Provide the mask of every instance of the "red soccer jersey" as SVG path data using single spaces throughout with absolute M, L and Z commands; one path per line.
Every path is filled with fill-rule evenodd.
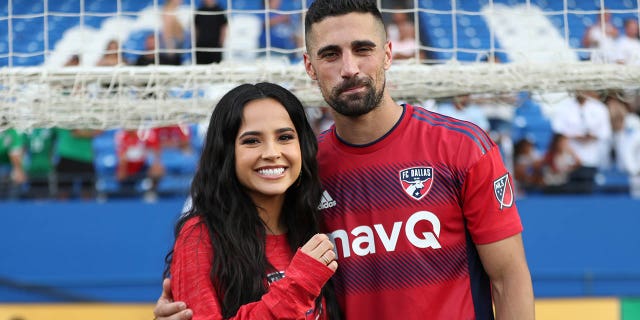
M 320 135 L 318 159 L 324 191 L 320 206 L 325 228 L 336 244 L 339 266 L 334 278 L 339 299 L 347 320 L 364 319 L 493 319 L 489 279 L 481 264 L 475 245 L 494 242 L 521 233 L 522 227 L 513 197 L 512 181 L 501 159 L 499 150 L 486 133 L 474 125 L 406 104 L 401 118 L 392 130 L 379 140 L 365 146 L 353 146 L 339 140 L 333 128 Z
M 175 148 L 190 144 L 190 132 L 189 127 L 185 126 L 174 125 L 176 126 L 157 127 L 153 129 L 158 139 L 161 146 L 166 147 L 171 147 Z
M 326 312 L 314 313 L 315 298 L 319 295 L 323 285 L 334 273 L 325 265 L 298 250 L 295 255 L 290 251 L 286 235 L 268 235 L 266 239 L 266 258 L 279 271 L 268 275 L 269 287 L 268 292 L 262 296 L 262 300 L 242 305 L 233 319 L 281 319 L 326 320 Z M 184 301 L 193 311 L 192 320 L 217 320 L 222 318 L 218 297 L 209 276 L 211 270 L 213 253 L 207 228 L 198 217 L 186 221 L 174 246 L 173 260 L 171 265 L 172 293 L 175 300 Z
M 135 130 L 121 130 L 116 133 L 115 138 L 118 158 L 126 158 L 127 174 L 133 175 L 139 172 L 144 166 L 150 151 L 159 149 L 160 147 L 159 142 L 154 130 L 147 130 L 141 135 Z

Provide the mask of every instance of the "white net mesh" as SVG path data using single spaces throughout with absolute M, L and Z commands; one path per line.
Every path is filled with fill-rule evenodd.
M 200 122 L 209 115 L 218 98 L 233 86 L 245 82 L 271 81 L 282 84 L 295 92 L 307 106 L 323 106 L 324 102 L 315 83 L 308 78 L 300 61 L 302 50 L 302 17 L 308 1 L 283 1 L 287 8 L 263 10 L 269 1 L 221 1 L 229 20 L 227 39 L 223 47 L 205 49 L 223 53 L 224 59 L 221 64 L 195 65 L 196 43 L 194 15 L 199 5 L 199 0 L 184 1 L 173 13 L 184 30 L 184 46 L 172 49 L 148 50 L 142 47 L 144 31 L 161 42 L 163 1 L 115 1 L 108 3 L 96 0 L 26 1 L 9 0 L 0 15 L 0 71 L 0 115 L 4 117 L 3 127 L 30 128 L 40 127 L 97 128 L 135 127 Z M 603 20 L 603 7 L 614 16 L 612 21 L 622 35 L 624 20 L 638 17 L 638 2 L 629 0 L 561 1 L 530 0 L 480 1 L 416 1 L 401 1 L 404 7 L 398 7 L 398 1 L 378 1 L 385 17 L 398 13 L 408 14 L 417 35 L 412 60 L 395 60 L 387 75 L 387 86 L 395 98 L 407 101 L 420 101 L 466 93 L 531 91 L 549 93 L 577 90 L 636 89 L 640 87 L 640 64 L 615 61 L 606 57 L 598 61 L 584 60 L 598 55 L 602 48 L 584 46 L 581 39 L 588 26 Z M 262 25 L 276 19 L 277 14 L 288 16 L 291 29 L 298 37 L 294 47 L 281 46 L 268 32 L 261 46 L 259 41 Z M 143 67 L 128 66 L 147 51 L 156 59 L 163 53 L 182 54 L 181 66 L 154 65 Z M 122 43 L 115 51 L 120 54 L 120 65 L 113 67 L 95 67 L 107 43 L 112 38 Z M 81 57 L 78 67 L 61 67 L 74 54 Z M 481 62 L 488 56 L 499 56 L 505 63 Z

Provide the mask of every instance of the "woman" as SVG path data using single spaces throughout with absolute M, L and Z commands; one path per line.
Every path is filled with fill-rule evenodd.
M 175 248 L 166 258 L 172 276 L 171 284 L 174 298 L 185 302 L 193 311 L 193 319 L 335 319 L 332 292 L 324 285 L 337 268 L 332 244 L 326 235 L 318 234 L 316 215 L 321 192 L 316 159 L 317 143 L 300 101 L 291 93 L 276 84 L 260 83 L 255 85 L 245 84 L 235 88 L 222 97 L 212 113 L 199 165 L 191 187 L 192 207 L 177 223 Z
M 569 144 L 569 139 L 563 134 L 555 133 L 552 138 L 547 152 L 543 160 L 543 176 L 545 188 L 545 192 L 550 193 L 571 193 L 581 188 L 580 183 L 576 186 L 576 181 L 571 181 L 571 175 L 581 166 L 581 162 L 578 156 Z

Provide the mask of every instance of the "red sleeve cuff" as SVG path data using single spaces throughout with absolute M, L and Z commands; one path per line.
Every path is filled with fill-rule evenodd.
M 319 295 L 321 289 L 334 273 L 335 272 L 321 262 L 302 252 L 298 249 L 285 273 L 286 277 L 291 279 L 310 293 L 315 296 Z

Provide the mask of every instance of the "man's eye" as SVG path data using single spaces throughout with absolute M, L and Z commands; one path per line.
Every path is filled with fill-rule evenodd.
M 333 59 L 337 57 L 337 54 L 333 52 L 329 52 L 327 53 L 323 53 L 321 56 L 321 58 L 326 59 Z

